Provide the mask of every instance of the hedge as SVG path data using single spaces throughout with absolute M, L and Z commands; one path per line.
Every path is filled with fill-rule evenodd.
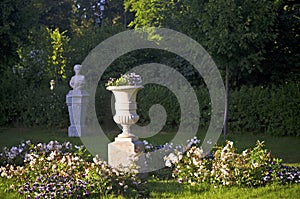
M 284 136 L 300 136 L 300 98 L 299 83 L 290 82 L 283 85 L 264 87 L 260 86 L 254 87 L 248 87 L 244 86 L 239 89 L 230 91 L 229 110 L 229 128 L 230 132 L 261 132 L 273 135 Z M 65 85 L 59 85 L 52 91 L 48 88 L 28 88 L 9 82 L 1 85 L 2 92 L 0 96 L 0 109 L 1 113 L 0 120 L 0 126 L 4 126 L 19 125 L 31 127 L 36 126 L 44 126 L 66 128 L 69 124 L 68 112 L 65 100 L 65 96 L 70 88 Z M 160 104 L 165 108 L 167 115 L 167 119 L 165 129 L 176 129 L 180 123 L 180 106 L 175 95 L 165 87 L 157 85 L 146 85 L 145 88 L 138 93 L 138 113 L 140 117 L 139 124 L 146 125 L 150 122 L 149 113 L 150 107 L 155 104 Z M 101 123 L 112 119 L 112 115 L 110 108 L 111 92 L 104 92 L 104 88 L 100 88 L 96 93 L 96 108 L 98 119 Z M 208 91 L 205 86 L 201 86 L 195 89 L 199 103 L 200 114 L 199 123 L 201 128 L 207 127 L 210 121 L 210 100 Z

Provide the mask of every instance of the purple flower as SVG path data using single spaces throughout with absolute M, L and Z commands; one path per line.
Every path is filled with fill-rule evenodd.
M 90 194 L 89 190 L 86 190 L 86 193 L 85 191 L 84 196 L 89 196 Z

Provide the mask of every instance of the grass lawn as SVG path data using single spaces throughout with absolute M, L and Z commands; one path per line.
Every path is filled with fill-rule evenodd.
M 284 163 L 300 163 L 300 137 L 279 137 L 271 136 L 263 134 L 253 134 L 250 133 L 246 134 L 240 134 L 228 135 L 225 139 L 223 135 L 220 138 L 218 143 L 223 144 L 226 139 L 233 141 L 235 146 L 238 150 L 243 150 L 247 148 L 253 147 L 257 140 L 264 141 L 267 149 L 270 150 L 272 155 L 282 159 Z
M 151 191 L 151 198 L 178 198 L 176 199 L 185 198 L 195 199 L 201 198 L 205 199 L 209 198 L 220 199 L 228 198 L 233 199 L 245 198 L 250 199 L 254 198 L 267 199 L 287 198 L 291 199 L 295 199 L 300 198 L 300 185 L 298 184 L 282 186 L 276 185 L 272 185 L 264 187 L 255 188 L 223 187 L 215 188 L 210 186 L 204 185 L 193 186 L 181 185 L 173 181 L 160 181 L 154 180 L 149 182 L 148 186 Z
M 272 185 L 264 187 L 254 188 L 241 188 L 235 187 L 227 188 L 215 188 L 209 185 L 202 184 L 194 186 L 181 185 L 173 180 L 164 180 L 154 177 L 150 177 L 146 186 L 147 186 L 150 191 L 150 197 L 153 198 L 231 198 L 296 198 L 300 198 L 300 185 L 298 184 L 282 186 L 283 185 Z M 241 150 L 255 146 L 256 140 L 265 140 L 266 148 L 270 150 L 273 155 L 282 159 L 285 164 L 300 166 L 300 137 L 274 137 L 263 134 L 249 134 L 233 134 L 226 137 L 221 136 L 218 143 L 219 145 L 223 145 L 226 139 L 233 141 L 237 149 Z M 0 128 L 0 149 L 6 146 L 13 146 L 18 144 L 23 141 L 30 140 L 34 143 L 43 142 L 48 142 L 51 140 L 56 140 L 60 142 L 68 141 L 78 145 L 82 144 L 80 138 L 69 138 L 67 135 L 67 130 L 54 130 L 43 128 L 35 128 L 31 129 L 19 128 Z M 147 140 L 155 145 L 170 142 L 174 134 L 170 133 L 162 133 L 161 135 L 157 135 Z M 5 191 L 9 183 L 0 178 L 0 198 L 21 198 L 18 194 Z M 113 196 L 107 196 L 107 198 L 116 198 Z M 120 195 L 117 198 L 122 198 Z
M 225 138 L 222 134 L 218 142 L 219 145 L 224 145 L 226 140 L 234 141 L 234 146 L 240 151 L 254 146 L 257 140 L 264 141 L 267 149 L 275 156 L 282 159 L 284 163 L 300 163 L 300 137 L 279 137 L 271 136 L 264 134 L 258 134 L 247 133 L 243 134 L 230 134 Z M 60 130 L 56 130 L 44 128 L 35 128 L 31 129 L 21 128 L 0 128 L 0 149 L 6 146 L 13 146 L 18 144 L 23 141 L 30 140 L 34 143 L 43 142 L 48 142 L 52 140 L 56 140 L 60 142 L 68 141 L 81 146 L 82 142 L 80 138 L 68 138 L 66 129 Z M 174 133 L 162 133 L 146 139 L 154 145 L 163 144 L 172 140 Z M 114 135 L 110 135 L 110 139 L 112 139 Z M 105 146 L 101 146 L 101 142 L 99 147 L 107 147 Z M 201 137 L 202 133 L 198 136 Z

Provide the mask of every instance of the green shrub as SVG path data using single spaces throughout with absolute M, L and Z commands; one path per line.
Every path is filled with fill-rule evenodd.
M 276 175 L 281 169 L 280 160 L 271 157 L 269 152 L 263 148 L 263 142 L 258 142 L 254 148 L 245 150 L 241 153 L 236 153 L 232 142 L 227 141 L 225 147 L 217 147 L 213 158 L 207 158 L 202 149 L 196 146 L 190 147 L 183 155 L 180 151 L 178 154 L 172 154 L 173 158 L 168 157 L 167 159 L 172 160 L 173 176 L 181 183 L 187 183 L 193 185 L 204 182 L 219 186 L 251 186 L 249 187 L 261 186 L 273 182 L 277 182 L 280 178 Z
M 229 126 L 232 131 L 249 131 L 264 132 L 272 135 L 287 136 L 300 136 L 300 123 L 297 121 L 300 121 L 300 90 L 299 84 L 290 82 L 284 85 L 268 87 L 255 87 L 251 88 L 247 87 L 243 87 L 238 91 L 232 91 L 230 96 L 229 115 Z
M 4 80 L 0 86 L 2 91 L 0 97 L 0 109 L 1 113 L 0 118 L 0 125 L 3 126 L 14 125 L 31 127 L 32 126 L 37 126 L 66 127 L 69 121 L 67 107 L 65 98 L 67 93 L 69 89 L 67 85 L 63 85 L 63 84 L 55 86 L 53 91 L 50 90 L 49 86 L 27 86 L 25 79 L 14 79 L 18 77 L 11 74 L 7 76 L 6 82 Z
M 249 149 L 245 150 L 240 154 L 236 153 L 232 142 L 227 141 L 225 148 L 218 147 L 214 154 L 214 158 L 212 162 L 211 179 L 213 183 L 225 185 L 254 186 L 259 186 L 264 185 L 272 181 L 277 181 L 278 179 L 277 174 L 280 170 L 281 166 L 280 165 L 281 160 L 277 159 L 271 157 L 269 152 L 262 147 L 264 147 L 263 142 L 257 141 L 256 145 L 253 149 Z
M 147 124 L 151 121 L 148 114 L 149 110 L 154 104 L 158 104 L 162 105 L 165 109 L 167 114 L 167 118 L 166 125 L 175 127 L 179 124 L 180 118 L 180 109 L 179 104 L 176 97 L 175 96 L 172 92 L 165 87 L 157 85 L 152 85 L 148 86 L 146 85 L 144 89 L 140 90 L 137 97 L 138 103 L 138 114 L 140 117 L 139 122 L 142 124 Z
M 150 123 L 149 111 L 151 107 L 156 104 L 159 104 L 163 106 L 167 114 L 167 118 L 165 127 L 169 129 L 176 129 L 180 124 L 181 118 L 180 104 L 178 100 L 171 90 L 165 87 L 158 85 L 152 84 L 150 85 L 146 85 L 144 89 L 141 89 L 138 93 L 138 98 L 137 96 L 138 104 L 138 108 L 137 112 L 140 117 L 139 122 L 143 125 Z M 196 96 L 198 97 L 199 107 L 200 116 L 199 121 L 200 126 L 203 127 L 207 126 L 210 119 L 210 104 L 209 93 L 205 87 L 201 86 L 201 87 L 195 90 Z

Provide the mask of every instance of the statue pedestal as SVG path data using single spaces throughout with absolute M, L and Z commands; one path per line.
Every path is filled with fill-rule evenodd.
M 117 137 L 113 143 L 108 144 L 108 162 L 111 166 L 116 167 L 127 167 L 133 164 L 131 163 L 133 162 L 137 162 L 133 159 L 135 159 L 136 154 L 144 152 L 144 143 L 138 140 L 136 140 L 132 138 L 123 138 Z
M 80 90 L 72 90 L 67 94 L 66 98 L 66 102 L 68 106 L 69 116 L 70 122 L 71 124 L 68 129 L 68 136 L 71 137 L 80 137 L 86 133 L 86 127 L 85 123 L 86 117 L 86 113 L 89 100 L 89 95 L 86 91 Z

